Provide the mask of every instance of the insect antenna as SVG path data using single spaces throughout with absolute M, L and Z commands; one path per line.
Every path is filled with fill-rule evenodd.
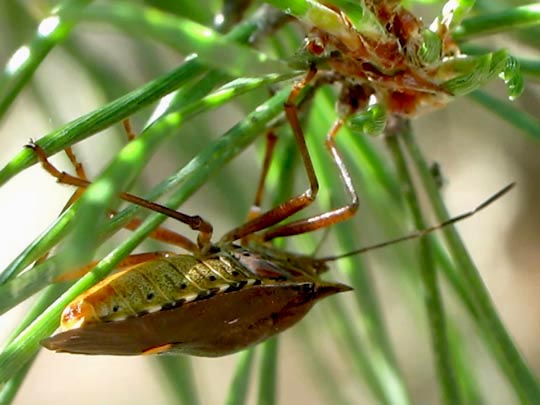
M 513 182 L 503 188 L 483 202 L 475 208 L 469 211 L 446 220 L 437 224 L 417 231 L 399 238 L 393 239 L 383 242 L 367 246 L 340 255 L 318 258 L 322 261 L 334 261 L 343 258 L 363 253 L 405 241 L 418 238 L 470 217 L 474 215 L 500 198 L 512 189 L 516 184 Z

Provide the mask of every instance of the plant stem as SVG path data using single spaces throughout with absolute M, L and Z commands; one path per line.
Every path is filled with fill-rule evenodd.
M 154 213 L 123 243 L 99 263 L 95 267 L 92 272 L 82 278 L 45 311 L 10 344 L 5 349 L 0 355 L 0 384 L 4 383 L 22 368 L 33 356 L 39 347 L 39 341 L 53 332 L 57 325 L 62 310 L 74 299 L 112 271 L 115 266 L 140 243 L 147 237 L 149 233 L 163 222 L 167 218 L 160 214 Z M 168 202 L 168 206 L 175 207 L 179 205 L 207 181 L 210 174 L 217 170 L 236 156 L 252 142 L 260 133 L 264 131 L 267 123 L 281 112 L 290 89 L 286 88 L 278 93 L 258 108 L 241 122 L 213 143 L 187 165 L 175 176 L 177 181 L 182 183 L 182 187 L 176 191 Z M 44 263 L 51 262 L 60 255 L 56 255 Z
M 193 376 L 191 364 L 191 358 L 184 356 L 162 356 L 155 359 L 165 377 L 171 392 L 174 393 L 174 398 L 178 399 L 180 404 L 187 405 L 196 405 L 200 404 L 195 383 Z
M 65 0 L 56 7 L 55 13 L 42 20 L 32 41 L 28 44 L 17 49 L 7 64 L 5 69 L 0 76 L 0 121 L 21 90 L 28 82 L 37 68 L 55 46 L 60 43 L 67 37 L 74 25 L 73 21 L 63 16 L 69 13 L 76 9 L 81 9 L 87 6 L 92 0 Z
M 241 352 L 238 357 L 236 368 L 233 379 L 230 385 L 229 390 L 225 404 L 228 405 L 242 405 L 246 403 L 247 399 L 248 391 L 250 384 L 250 380 L 254 357 L 256 350 L 254 347 Z
M 476 90 L 467 96 L 476 102 L 495 114 L 499 118 L 509 123 L 514 127 L 519 129 L 536 141 L 540 141 L 540 119 L 532 116 L 522 109 L 518 108 L 510 103 L 499 99 L 481 90 Z
M 410 402 L 405 384 L 394 355 L 383 317 L 373 278 L 359 256 L 340 260 L 339 267 L 345 271 L 354 289 L 355 298 L 362 314 L 354 328 L 361 330 L 363 349 L 366 353 L 361 365 L 362 372 L 375 397 L 383 403 L 406 404 Z M 321 194 L 317 199 L 326 210 L 330 210 L 330 190 L 336 190 L 336 184 L 341 183 L 336 174 L 336 169 L 333 165 L 329 167 L 327 156 L 323 156 L 322 142 L 319 140 L 318 144 L 310 148 L 311 153 L 321 188 Z M 327 92 L 322 92 L 317 96 L 310 118 L 309 133 L 321 132 L 325 128 L 330 128 L 332 124 L 326 117 L 333 117 L 333 106 L 330 96 Z M 389 178 L 381 177 L 387 173 L 373 150 L 366 144 L 355 142 L 357 149 L 347 148 L 356 152 L 354 161 L 361 171 L 369 171 L 373 168 L 382 169 L 377 174 L 377 180 Z M 335 235 L 342 251 L 349 251 L 357 247 L 355 238 L 350 236 L 357 233 L 353 225 L 349 220 L 331 228 Z M 354 332 L 346 330 L 352 325 L 344 325 L 344 334 L 352 345 L 353 351 L 359 351 L 358 343 L 354 344 Z M 350 139 L 342 138 L 354 138 L 353 134 L 347 134 L 343 128 L 337 137 L 337 142 L 346 141 L 347 145 L 351 143 Z M 393 183 L 389 182 L 381 182 L 387 187 Z
M 179 67 L 166 74 L 115 100 L 96 110 L 74 120 L 45 136 L 39 139 L 37 143 L 44 149 L 48 156 L 58 152 L 75 143 L 81 141 L 123 119 L 151 103 L 156 101 L 188 82 L 205 73 L 207 69 L 195 55 Z M 25 148 L 4 167 L 0 171 L 0 186 L 24 169 L 36 163 L 35 155 Z M 251 35 L 258 30 L 260 24 L 264 25 L 264 15 L 258 14 L 254 17 L 239 25 L 224 37 L 228 40 L 242 42 L 247 42 Z
M 464 285 L 468 287 L 468 294 L 478 311 L 477 325 L 479 325 L 489 347 L 497 358 L 501 367 L 512 384 L 515 391 L 523 403 L 540 403 L 540 391 L 536 377 L 530 371 L 498 316 L 492 301 L 479 273 L 454 226 L 448 226 L 442 231 L 449 247 L 452 258 L 457 263 L 456 267 L 461 277 L 465 281 Z M 412 159 L 421 179 L 423 186 L 427 193 L 431 205 L 440 221 L 447 219 L 449 215 L 430 172 L 429 167 L 411 132 L 405 132 L 402 136 L 405 146 Z
M 452 37 L 457 40 L 465 40 L 474 37 L 513 30 L 540 23 L 540 3 L 528 5 L 508 9 L 500 12 L 488 13 L 479 15 L 465 19 L 453 32 Z
M 30 311 L 25 316 L 14 331 L 9 336 L 5 343 L 6 347 L 10 343 L 48 307 L 55 300 L 68 288 L 69 284 L 67 283 L 50 285 L 40 296 L 38 300 L 33 305 Z M 28 363 L 1 388 L 0 393 L 0 404 L 5 405 L 9 404 L 14 399 L 30 368 L 35 359 L 35 355 Z
M 67 255 L 62 260 L 66 265 L 65 269 L 73 268 L 91 260 L 92 244 L 101 240 L 101 227 L 98 222 L 101 218 L 104 223 L 106 217 L 105 212 L 110 206 L 110 197 L 114 197 L 115 191 L 125 189 L 129 181 L 130 173 L 140 171 L 157 145 L 170 133 L 172 128 L 177 128 L 187 119 L 198 113 L 217 107 L 248 89 L 261 86 L 268 83 L 264 78 L 236 81 L 236 86 L 232 86 L 222 89 L 175 112 L 168 114 L 157 121 L 123 149 L 116 161 L 107 168 L 105 174 L 99 177 L 88 189 L 87 193 L 76 203 L 77 217 L 71 215 L 74 209 L 69 209 L 57 222 L 58 227 L 54 225 L 50 231 L 55 235 L 51 238 L 46 238 L 45 242 L 55 241 L 65 231 L 72 220 L 76 222 L 77 218 L 88 221 L 88 225 L 80 222 L 73 232 L 72 244 L 79 247 L 72 250 L 65 248 L 66 252 L 85 252 L 76 256 L 81 259 L 79 263 L 71 261 L 71 266 L 66 264 L 71 260 Z M 10 281 L 8 285 L 0 286 L 0 314 L 34 293 L 60 275 L 63 268 L 44 263 L 43 264 Z M 7 280 L 23 268 L 21 264 L 30 262 L 27 257 L 23 259 L 18 257 L 3 273 L 2 280 Z M 101 181 L 108 186 L 108 195 L 99 186 Z M 134 147 L 139 152 L 135 154 L 124 153 Z M 36 247 L 33 243 L 32 253 L 36 253 Z M 97 189 L 97 196 L 91 194 Z M 41 250 L 46 246 L 42 242 Z M 85 201 L 90 201 L 85 206 Z M 81 243 L 88 245 L 83 247 Z
M 278 354 L 279 342 L 278 337 L 272 337 L 263 344 L 261 350 L 262 354 L 260 367 L 259 384 L 258 399 L 257 404 L 262 405 L 273 405 L 277 404 L 277 372 Z
M 437 270 L 433 259 L 432 248 L 430 241 L 431 236 L 420 237 L 419 255 L 421 278 L 423 285 L 425 305 L 427 313 L 439 382 L 444 402 L 449 405 L 458 404 L 462 402 L 452 361 L 447 330 L 447 323 L 442 299 L 437 280 Z M 386 139 L 402 182 L 406 201 L 412 214 L 416 229 L 420 230 L 426 228 L 426 226 L 414 188 L 412 177 L 406 162 L 405 157 L 399 143 L 399 138 L 406 132 L 410 132 L 410 125 L 408 120 L 392 116 L 389 120 L 385 133 Z
M 8 405 L 12 403 L 16 396 L 30 369 L 34 361 L 37 356 L 37 354 L 26 364 L 8 381 L 0 389 L 0 404 L 4 405 Z
M 192 59 L 181 66 L 162 76 L 92 112 L 76 119 L 43 137 L 37 142 L 49 156 L 60 151 L 73 144 L 82 140 L 99 131 L 104 129 L 134 113 L 134 112 L 166 95 L 201 74 L 205 70 L 197 61 Z M 37 161 L 33 152 L 25 148 L 8 163 L 0 172 L 0 185 L 4 184 L 14 176 Z
M 198 59 L 207 66 L 220 69 L 234 77 L 256 76 L 272 73 L 286 73 L 292 70 L 283 60 L 273 60 L 267 55 L 252 48 L 239 45 L 227 35 L 222 35 L 211 29 L 187 19 L 162 12 L 157 9 L 138 6 L 128 1 L 117 1 L 112 4 L 94 5 L 83 12 L 77 13 L 76 17 L 84 21 L 97 22 L 107 22 L 127 30 L 133 35 L 140 35 L 146 37 L 153 37 L 177 49 L 181 54 L 186 55 L 196 52 Z

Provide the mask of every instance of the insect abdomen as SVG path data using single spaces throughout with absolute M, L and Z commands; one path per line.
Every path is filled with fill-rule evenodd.
M 63 329 L 71 329 L 74 325 L 81 326 L 87 322 L 116 321 L 181 305 L 185 303 L 204 298 L 246 285 L 249 281 L 254 282 L 254 276 L 237 264 L 226 258 L 207 259 L 202 261 L 188 255 L 178 255 L 145 263 L 107 278 L 66 307 L 62 320 Z

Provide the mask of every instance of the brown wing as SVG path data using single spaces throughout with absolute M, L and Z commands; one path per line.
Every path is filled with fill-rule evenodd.
M 168 344 L 173 344 L 172 351 L 193 355 L 211 357 L 226 355 L 240 350 L 264 340 L 298 322 L 309 310 L 318 299 L 336 293 L 349 290 L 347 286 L 332 283 L 316 284 L 304 282 L 254 286 L 241 290 L 218 295 L 199 301 L 190 302 L 180 307 L 161 311 L 119 321 L 89 324 L 79 328 L 60 333 L 41 342 L 44 347 L 61 352 L 86 354 L 125 355 L 139 355 L 146 351 Z

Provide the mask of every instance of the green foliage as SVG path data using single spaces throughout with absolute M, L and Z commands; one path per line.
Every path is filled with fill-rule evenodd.
M 238 226 L 255 191 L 247 170 L 227 169 L 227 165 L 250 160 L 243 151 L 270 128 L 277 130 L 279 141 L 269 175 L 266 197 L 277 205 L 294 193 L 298 151 L 282 113 L 293 82 L 306 73 L 302 69 L 314 62 L 331 69 L 328 55 L 306 61 L 296 20 L 347 40 L 359 33 L 382 44 L 390 36 L 366 3 L 343 0 L 331 2 L 348 16 L 353 26 L 344 28 L 343 20 L 333 9 L 314 0 L 268 1 L 275 9 L 258 1 L 226 0 L 231 21 L 210 20 L 220 13 L 221 3 L 185 0 L 180 8 L 174 1 L 99 2 L 64 0 L 54 9 L 45 1 L 36 9 L 12 1 L 4 6 L 9 23 L 0 44 L 5 59 L 0 81 L 0 120 L 7 121 L 27 95 L 42 113 L 52 116 L 63 102 L 53 94 L 41 95 L 37 73 L 57 51 L 70 60 L 103 96 L 102 105 L 55 128 L 35 141 L 51 156 L 87 139 L 131 116 L 144 129 L 108 161 L 79 200 L 68 208 L 0 273 L 0 315 L 37 293 L 39 297 L 6 342 L 0 356 L 0 403 L 13 401 L 39 350 L 39 341 L 55 332 L 64 306 L 106 276 L 167 218 L 129 205 L 109 220 L 106 214 L 118 204 L 117 193 L 134 186 L 144 190 L 143 171 L 166 144 L 188 161 L 168 175 L 158 173 L 157 184 L 143 196 L 151 201 L 168 194 L 166 205 L 175 209 L 191 200 L 200 188 L 211 190 L 205 199 L 220 202 L 220 215 Z M 472 323 L 477 337 L 493 361 L 489 366 L 499 371 L 509 392 L 523 403 L 540 403 L 540 386 L 496 312 L 488 292 L 456 229 L 447 227 L 440 238 L 434 235 L 421 239 L 418 251 L 411 245 L 389 248 L 385 261 L 401 267 L 391 275 L 400 281 L 398 291 L 418 330 L 430 337 L 424 351 L 432 353 L 441 404 L 476 403 L 490 396 L 476 369 L 466 367 L 473 350 L 464 333 Z M 391 334 L 395 325 L 385 324 L 382 299 L 363 257 L 349 257 L 339 261 L 339 267 L 354 288 L 354 304 L 333 298 L 320 304 L 320 311 L 314 311 L 311 327 L 302 324 L 302 343 L 306 367 L 317 379 L 320 392 L 355 404 L 362 394 L 379 403 L 405 404 L 418 403 L 414 393 L 404 378 Z M 479 48 L 465 42 L 475 37 L 526 27 L 534 29 L 540 18 L 539 4 L 490 11 L 471 1 L 449 1 L 445 7 L 435 3 L 437 20 L 418 35 L 418 53 L 407 56 L 438 75 L 445 103 L 466 94 L 493 113 L 493 119 L 503 119 L 535 141 L 540 137 L 540 121 L 521 109 L 480 89 L 497 77 L 504 81 L 511 101 L 527 90 L 524 78 L 538 76 L 539 56 L 522 59 L 511 50 Z M 336 140 L 359 189 L 363 206 L 358 213 L 379 236 L 388 238 L 406 234 L 411 222 L 417 230 L 426 226 L 415 187 L 414 173 L 439 222 L 450 218 L 426 161 L 406 120 L 392 116 L 380 99 L 348 116 Z M 280 390 L 281 381 L 296 378 L 282 364 L 290 350 L 278 337 L 238 355 L 236 371 L 219 377 L 231 386 L 217 394 L 227 404 L 243 404 L 255 394 L 259 404 L 291 403 Z M 315 204 L 321 213 L 340 205 L 341 182 L 324 149 L 322 135 L 337 118 L 335 86 L 308 87 L 299 106 L 308 144 L 321 188 Z M 175 403 L 203 403 L 210 386 L 201 387 L 198 360 L 169 358 L 155 362 L 165 377 L 163 388 Z M 106 27 L 131 45 L 146 71 L 144 81 L 133 84 L 129 68 L 100 57 L 84 41 L 84 32 L 98 34 Z M 0 169 L 0 185 L 7 187 L 37 162 L 34 154 L 22 144 Z M 350 221 L 329 229 L 338 252 L 354 251 L 365 238 L 361 228 Z M 214 109 L 233 106 L 244 115 L 229 129 L 209 125 Z M 91 271 L 73 284 L 52 282 L 59 276 L 96 258 L 103 257 Z M 105 243 L 134 217 L 149 215 L 142 224 L 113 249 Z M 463 54 L 444 57 L 440 26 L 447 23 Z M 448 310 L 447 287 L 469 320 L 462 323 Z M 311 253 L 317 244 L 312 234 L 294 238 L 296 249 Z M 343 367 L 354 388 L 343 388 L 335 366 Z M 330 357 L 323 348 L 330 343 L 339 355 Z M 364 135 L 386 134 L 385 142 Z M 217 32 L 231 26 L 229 33 Z M 516 41 L 528 42 L 527 35 Z

